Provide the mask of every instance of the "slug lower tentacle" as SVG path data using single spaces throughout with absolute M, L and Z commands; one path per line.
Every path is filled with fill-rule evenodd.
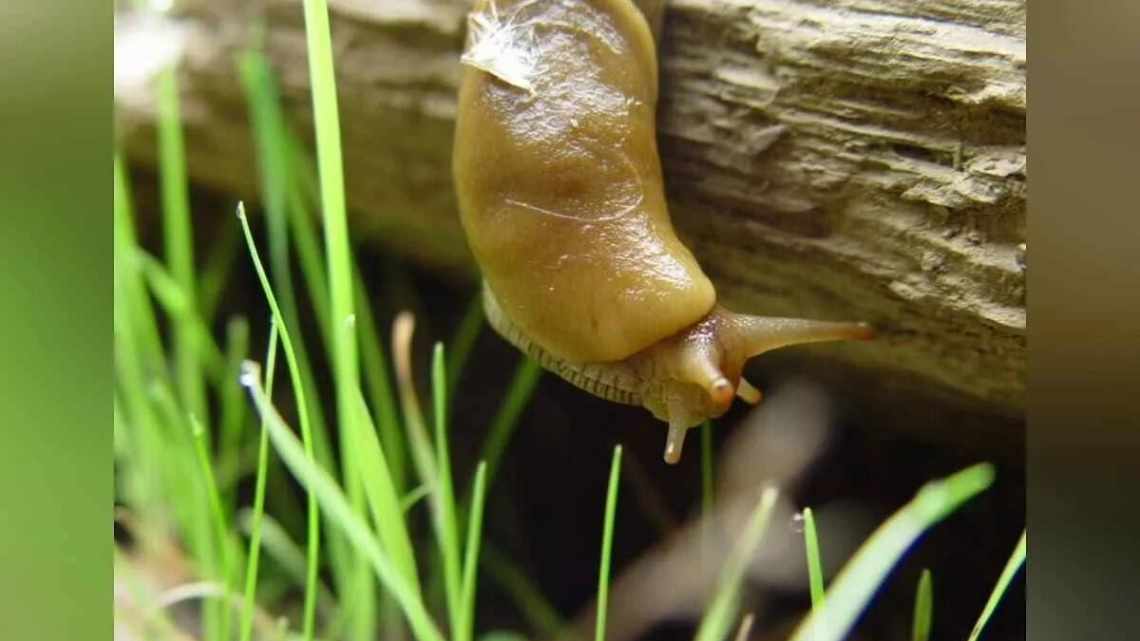
M 765 351 L 799 343 L 870 338 L 867 325 L 739 315 L 718 306 L 714 286 L 674 231 L 668 212 L 656 142 L 657 66 L 655 32 L 661 22 L 662 0 L 491 0 L 478 0 L 471 14 L 459 96 L 453 164 L 462 223 L 485 280 L 485 309 L 495 331 L 560 376 L 593 394 L 618 402 L 641 405 L 669 424 L 665 460 L 678 461 L 687 429 L 726 412 L 736 396 L 756 404 L 762 394 L 740 376 L 746 360 Z

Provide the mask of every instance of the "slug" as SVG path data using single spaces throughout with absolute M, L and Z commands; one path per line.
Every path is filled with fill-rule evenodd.
M 747 359 L 766 351 L 798 343 L 871 338 L 872 330 L 866 324 L 752 316 L 734 313 L 717 304 L 715 287 L 676 234 L 670 221 L 656 141 L 658 77 L 655 26 L 660 24 L 662 0 L 477 0 L 468 20 L 453 153 L 453 171 L 462 225 L 484 280 L 483 299 L 488 321 L 501 336 L 551 371 L 588 392 L 616 402 L 643 406 L 668 425 L 664 460 L 678 462 L 686 430 L 727 412 L 735 396 L 755 405 L 762 394 L 740 375 Z

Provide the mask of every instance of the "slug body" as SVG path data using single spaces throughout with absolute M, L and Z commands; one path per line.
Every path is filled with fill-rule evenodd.
M 669 217 L 656 141 L 657 66 L 655 36 L 650 25 L 659 23 L 661 0 L 643 1 L 641 9 L 630 0 L 478 0 L 471 14 L 459 96 L 454 155 L 454 173 L 462 220 L 470 247 L 483 272 L 485 310 L 496 331 L 552 371 L 587 391 L 614 401 L 642 405 L 670 425 L 664 459 L 678 461 L 685 430 L 726 412 L 736 394 L 755 404 L 761 394 L 740 376 L 746 359 L 761 352 L 792 343 L 870 337 L 866 325 L 757 317 L 732 313 L 716 304 L 716 291 L 690 251 L 677 238 Z

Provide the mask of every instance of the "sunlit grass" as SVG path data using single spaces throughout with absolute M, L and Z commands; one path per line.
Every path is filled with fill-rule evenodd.
M 158 80 L 158 145 L 164 240 L 167 264 L 174 279 L 186 296 L 185 305 L 192 310 L 197 306 L 196 270 L 194 266 L 192 225 L 190 219 L 189 189 L 186 170 L 183 133 L 181 127 L 177 75 L 177 68 L 167 68 L 160 73 Z M 175 361 L 178 369 L 177 384 L 181 400 L 189 412 L 201 416 L 206 413 L 206 396 L 199 370 L 197 342 L 198 336 L 194 329 L 180 322 L 175 325 Z
M 338 104 L 327 3 L 323 0 L 304 0 L 304 18 L 313 110 L 322 219 L 324 230 L 329 298 L 328 334 L 331 340 L 331 356 L 342 453 L 344 457 L 343 478 L 354 508 L 359 514 L 364 511 L 356 454 L 352 445 L 363 427 L 359 424 L 356 398 L 359 391 L 358 354 L 355 325 L 352 256 L 348 236 Z M 353 590 L 363 597 L 351 623 L 355 635 L 362 639 L 372 634 L 375 627 L 373 610 L 368 606 L 371 583 L 358 573 Z M 304 636 L 312 636 L 315 603 L 306 593 Z
M 1027 542 L 1027 533 L 1023 532 L 1003 570 L 970 634 L 969 641 L 975 641 L 980 638 L 984 629 L 1008 588 L 1012 580 L 1026 560 Z
M 595 641 L 605 641 L 608 609 L 608 599 L 612 552 L 614 523 L 617 509 L 617 503 L 621 464 L 622 447 L 619 445 L 614 448 L 603 516 L 603 534 L 599 567 L 596 614 Z
M 929 569 L 924 568 L 920 577 L 916 592 L 915 604 L 912 631 L 912 641 L 928 641 L 933 623 L 933 594 L 932 575 Z
M 821 608 L 824 601 L 824 581 L 818 535 L 813 512 L 810 508 L 805 508 L 802 513 L 803 527 L 809 582 L 809 588 L 813 610 Z
M 258 446 L 258 460 L 252 512 L 250 519 L 250 528 L 241 623 L 240 628 L 240 641 L 249 641 L 252 637 L 253 612 L 256 602 L 263 524 L 269 450 L 268 433 L 264 420 L 262 420 Z M 276 366 L 278 335 L 276 324 L 271 323 L 267 350 L 265 360 L 266 364 L 265 385 L 266 394 L 271 396 Z
M 435 428 L 434 433 L 435 452 L 438 474 L 436 490 L 439 509 L 438 538 L 444 569 L 444 585 L 453 633 L 458 638 L 462 632 L 459 613 L 460 603 L 461 568 L 459 538 L 448 442 L 448 416 L 447 381 L 444 348 L 441 343 L 436 343 L 433 350 L 431 373 L 433 408 Z

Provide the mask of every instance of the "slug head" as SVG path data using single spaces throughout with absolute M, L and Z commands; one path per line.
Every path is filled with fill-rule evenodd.
M 663 458 L 668 463 L 679 462 L 686 431 L 709 419 L 721 416 L 730 408 L 736 395 L 752 405 L 760 402 L 762 393 L 741 376 L 745 363 L 752 357 L 777 348 L 795 344 L 841 340 L 866 340 L 873 337 L 873 329 L 865 323 L 830 322 L 785 318 L 762 317 L 737 314 L 718 306 L 696 324 L 632 357 L 631 364 L 643 382 L 642 402 L 655 416 L 670 424 Z

